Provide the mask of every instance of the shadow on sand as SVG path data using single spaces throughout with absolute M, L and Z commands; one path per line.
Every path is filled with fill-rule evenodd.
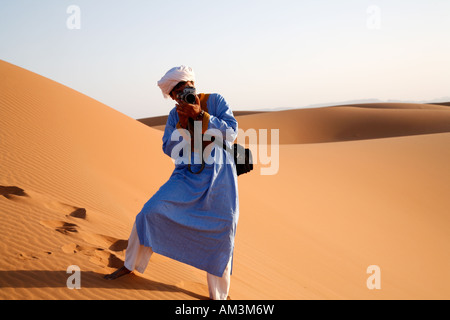
M 206 300 L 208 297 L 171 285 L 151 280 L 132 274 L 113 280 L 107 280 L 103 278 L 105 274 L 98 273 L 91 271 L 80 271 L 80 280 L 81 288 L 125 289 L 132 290 L 142 290 L 181 293 L 186 295 L 195 299 Z M 29 270 L 18 270 L 16 271 L 0 271 L 0 288 L 60 288 L 67 287 L 67 280 L 72 274 L 61 271 Z

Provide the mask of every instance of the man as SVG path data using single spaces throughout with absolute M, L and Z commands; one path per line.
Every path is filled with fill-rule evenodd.
M 184 161 L 179 161 L 180 152 L 174 152 L 180 141 L 172 138 L 185 136 L 191 119 L 197 122 L 203 133 L 212 129 L 220 132 L 229 146 L 237 135 L 238 124 L 229 106 L 220 94 L 196 94 L 194 103 L 183 102 L 179 97 L 186 87 L 194 87 L 195 77 L 193 70 L 185 66 L 171 68 L 158 82 L 165 98 L 170 97 L 178 103 L 170 112 L 163 137 L 163 152 L 175 159 L 175 168 L 170 178 L 148 201 L 137 216 L 129 239 L 124 266 L 104 278 L 115 279 L 136 270 L 143 273 L 153 252 L 158 253 L 206 271 L 210 298 L 217 300 L 227 299 L 230 285 L 230 279 L 235 235 L 239 213 L 238 192 L 236 169 L 233 161 L 206 161 L 203 170 L 199 170 L 201 164 L 189 164 Z M 216 156 L 220 152 L 223 160 L 232 156 L 221 147 L 214 147 L 209 157 Z M 189 153 L 190 158 L 198 158 L 200 150 L 195 150 Z

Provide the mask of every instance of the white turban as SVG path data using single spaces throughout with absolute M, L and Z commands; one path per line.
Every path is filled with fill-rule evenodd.
M 163 94 L 166 99 L 170 97 L 170 93 L 175 86 L 180 82 L 195 81 L 195 75 L 193 69 L 189 67 L 183 65 L 181 66 L 172 68 L 158 81 L 158 85 L 162 91 Z

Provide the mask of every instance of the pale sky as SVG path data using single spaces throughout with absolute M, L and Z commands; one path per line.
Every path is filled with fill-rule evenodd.
M 222 94 L 234 110 L 251 110 L 271 108 L 298 108 L 315 104 L 364 99 L 427 101 L 450 97 L 450 1 L 446 0 L 275 0 L 179 1 L 127 0 L 0 0 L 0 59 L 30 70 L 77 90 L 133 118 L 141 118 L 167 114 L 173 106 L 173 101 L 164 99 L 156 83 L 168 69 L 183 64 L 194 68 L 197 78 L 196 85 L 200 93 L 218 92 Z M 68 9 L 72 4 L 79 9 L 79 19 Z

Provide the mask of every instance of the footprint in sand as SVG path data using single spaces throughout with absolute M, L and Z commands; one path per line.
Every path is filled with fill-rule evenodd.
M 82 238 L 87 242 L 91 244 L 96 246 L 105 248 L 115 252 L 120 252 L 126 249 L 128 244 L 128 241 L 119 239 L 109 236 L 99 234 L 89 233 L 83 233 Z
M 65 235 L 71 235 L 88 243 L 94 246 L 82 245 L 71 243 L 62 246 L 61 249 L 64 253 L 71 254 L 79 253 L 90 257 L 89 261 L 101 266 L 105 266 L 113 268 L 117 268 L 123 266 L 123 261 L 112 252 L 122 253 L 127 247 L 128 241 L 104 235 L 86 232 L 80 229 L 78 225 L 74 223 L 61 220 L 43 220 L 40 224 Z M 65 215 L 66 218 L 73 218 L 87 220 L 87 214 L 86 209 L 65 204 L 50 198 L 47 196 L 36 192 L 26 193 L 23 189 L 16 186 L 0 186 L 0 195 L 10 200 L 18 201 L 40 206 L 52 211 L 58 211 Z M 44 255 L 35 254 L 19 253 L 19 258 L 23 260 L 29 260 L 38 259 Z M 49 255 L 53 253 L 49 251 L 44 254 Z M 26 199 L 21 199 L 18 197 L 26 197 Z
M 101 266 L 117 268 L 123 265 L 123 260 L 117 257 L 115 253 L 121 254 L 127 247 L 128 241 L 104 235 L 92 233 L 81 230 L 80 226 L 72 222 L 68 222 L 63 220 L 42 220 L 40 224 L 62 234 L 71 236 L 84 241 L 92 246 L 73 243 L 67 244 L 61 247 L 62 251 L 68 254 L 79 253 L 90 257 L 90 261 Z M 45 195 L 36 192 L 26 193 L 23 189 L 16 186 L 0 186 L 0 195 L 10 200 L 18 201 L 46 208 L 48 210 L 60 212 L 70 219 L 73 218 L 87 221 L 87 213 L 86 209 L 62 203 Z M 25 260 L 39 259 L 42 255 L 19 253 L 19 258 Z M 53 253 L 46 252 L 46 256 Z M 21 199 L 18 197 L 26 197 L 26 199 Z
M 26 203 L 27 202 L 32 205 L 39 205 L 53 211 L 63 211 L 70 213 L 65 216 L 86 220 L 87 216 L 86 209 L 68 205 L 58 201 L 53 200 L 42 194 L 32 192 L 33 198 L 22 189 L 16 186 L 0 186 L 0 195 L 10 200 L 18 200 L 18 197 L 27 197 Z M 49 221 L 41 221 L 40 223 L 43 225 L 53 229 L 63 234 L 78 233 L 78 225 L 63 221 L 51 220 Z
M 34 191 L 30 192 L 25 192 L 24 189 L 20 188 L 16 186 L 0 186 L 0 195 L 10 200 L 34 206 L 42 207 L 47 210 L 55 212 L 59 212 L 66 215 L 66 217 L 71 217 L 80 219 L 87 220 L 87 214 L 86 209 L 66 204 L 48 196 Z
M 37 260 L 43 257 L 48 256 L 52 254 L 52 252 L 48 251 L 37 254 L 20 253 L 18 254 L 18 258 L 22 260 Z
M 68 215 L 68 216 L 81 219 L 86 220 L 87 215 L 86 210 L 85 208 L 77 208 L 72 212 Z
M 116 252 L 122 252 L 127 248 L 128 242 L 127 240 L 118 239 L 113 237 L 109 236 L 82 231 L 77 224 L 67 222 L 59 220 L 48 220 L 44 221 L 40 221 L 40 224 L 63 234 L 68 235 L 77 235 L 77 237 L 92 245 L 96 248 L 101 248 Z M 67 252 L 72 252 L 73 250 L 69 248 Z
M 40 221 L 40 225 L 41 224 L 47 227 L 54 229 L 54 230 L 67 235 L 67 234 L 74 233 L 78 233 L 78 226 L 75 224 L 62 221 L 54 220 L 50 220 L 48 221 Z
M 61 247 L 62 251 L 67 254 L 74 253 L 76 254 L 79 253 L 90 257 L 89 261 L 103 267 L 119 268 L 119 267 L 123 266 L 123 260 L 119 258 L 114 254 L 109 252 L 102 248 L 98 248 L 94 247 L 77 245 L 76 243 L 70 243 Z
M 124 262 L 124 261 L 119 258 L 114 254 L 101 250 L 97 250 L 95 251 L 94 252 L 94 256 L 90 258 L 90 261 L 100 266 L 106 266 L 112 268 L 119 268 L 123 266 Z
M 20 188 L 15 186 L 0 186 L 0 195 L 10 200 L 14 199 L 15 196 L 25 197 L 29 197 L 28 196 L 23 189 Z
M 104 235 L 91 233 L 81 230 L 78 225 L 60 220 L 50 220 L 46 221 L 40 221 L 41 224 L 65 235 L 72 235 L 81 240 L 91 245 L 82 245 L 75 243 L 70 243 L 61 247 L 62 251 L 67 254 L 81 254 L 89 257 L 89 261 L 102 267 L 118 268 L 123 266 L 124 261 L 115 254 L 116 253 L 120 254 L 127 248 L 128 241 Z

